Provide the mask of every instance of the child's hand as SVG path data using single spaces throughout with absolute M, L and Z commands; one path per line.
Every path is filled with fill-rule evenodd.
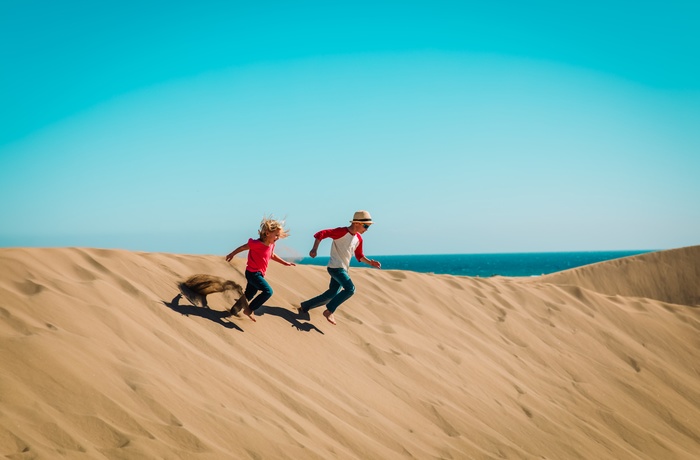
M 317 254 L 317 251 L 312 249 L 309 254 L 311 258 L 315 258 Z

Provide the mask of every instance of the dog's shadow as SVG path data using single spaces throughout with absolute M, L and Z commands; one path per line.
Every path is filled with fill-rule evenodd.
M 291 324 L 291 326 L 302 332 L 309 332 L 313 330 L 321 334 L 325 333 L 316 327 L 316 326 L 309 322 L 300 322 L 296 313 L 284 308 L 273 306 L 261 306 L 254 312 L 255 316 L 261 316 L 268 315 L 280 317 Z
M 233 315 L 228 311 L 222 311 L 214 310 L 204 307 L 199 307 L 192 305 L 180 305 L 179 302 L 182 297 L 182 294 L 177 294 L 170 302 L 162 301 L 163 304 L 174 311 L 186 316 L 198 316 L 207 319 L 227 328 L 237 330 L 243 332 L 243 329 L 228 319 Z

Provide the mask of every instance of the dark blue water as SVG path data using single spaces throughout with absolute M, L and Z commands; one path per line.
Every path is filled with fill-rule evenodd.
M 634 251 L 576 252 L 542 253 L 482 254 L 430 255 L 413 255 L 371 256 L 382 263 L 382 269 L 389 269 L 404 270 L 425 273 L 447 274 L 463 276 L 469 276 L 488 277 L 498 275 L 516 277 L 538 276 L 609 260 L 651 252 L 647 250 Z M 314 259 L 307 257 L 298 262 L 303 264 L 324 266 L 328 263 L 329 257 L 318 257 Z M 370 266 L 359 263 L 354 258 L 351 262 L 351 267 Z

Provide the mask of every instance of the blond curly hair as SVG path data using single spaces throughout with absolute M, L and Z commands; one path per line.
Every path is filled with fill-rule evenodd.
M 262 219 L 258 233 L 261 239 L 265 239 L 268 234 L 275 232 L 279 229 L 281 230 L 279 237 L 280 239 L 285 238 L 289 235 L 289 231 L 283 227 L 285 227 L 285 220 L 277 220 L 270 216 Z

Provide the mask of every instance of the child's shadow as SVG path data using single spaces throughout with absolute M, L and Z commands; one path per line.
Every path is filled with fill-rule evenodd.
M 171 302 L 162 301 L 163 304 L 174 311 L 186 316 L 198 316 L 212 321 L 230 329 L 235 329 L 243 332 L 242 328 L 227 319 L 232 315 L 229 311 L 224 311 L 212 310 L 208 308 L 199 307 L 191 305 L 180 305 L 179 302 L 182 297 L 182 294 L 177 294 L 172 300 Z
M 288 322 L 295 328 L 300 331 L 307 332 L 314 330 L 321 334 L 325 334 L 315 326 L 309 322 L 300 322 L 294 312 L 280 307 L 270 306 L 262 306 L 256 310 L 254 314 L 257 316 L 262 316 L 267 314 L 280 317 Z

